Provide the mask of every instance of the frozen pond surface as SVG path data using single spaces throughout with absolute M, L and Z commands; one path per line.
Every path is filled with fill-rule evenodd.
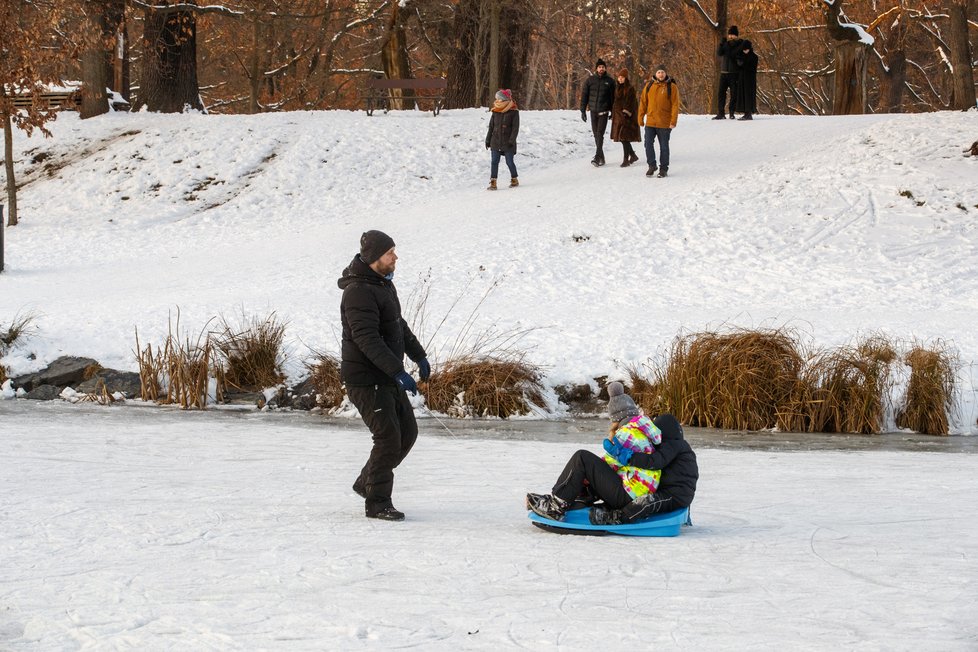
M 235 411 L 188 413 L 154 408 L 78 406 L 0 401 L 0 650 L 157 649 L 514 649 L 611 649 L 974 650 L 978 644 L 978 509 L 974 500 L 978 464 L 971 438 L 837 437 L 692 433 L 701 475 L 692 513 L 694 526 L 672 539 L 557 536 L 530 526 L 522 504 L 525 491 L 547 491 L 568 457 L 579 447 L 596 448 L 605 421 L 450 423 L 454 438 L 429 418 L 412 453 L 397 471 L 394 503 L 408 515 L 403 524 L 368 521 L 350 485 L 366 455 L 370 439 L 359 420 Z

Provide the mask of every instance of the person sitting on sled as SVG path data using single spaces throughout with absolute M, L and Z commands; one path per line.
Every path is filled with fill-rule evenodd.
M 661 414 L 652 421 L 661 432 L 662 440 L 651 454 L 636 452 L 625 461 L 633 466 L 648 469 L 661 470 L 661 476 L 655 492 L 642 495 L 618 510 L 611 505 L 593 507 L 589 515 L 590 522 L 595 525 L 614 525 L 630 523 L 648 518 L 654 515 L 689 507 L 694 497 L 698 475 L 696 455 L 689 444 L 684 438 L 682 426 L 672 414 Z
M 634 501 L 655 492 L 659 482 L 661 471 L 643 468 L 630 464 L 630 458 L 637 453 L 649 457 L 661 441 L 661 432 L 651 419 L 643 415 L 631 397 L 624 393 L 624 387 L 619 381 L 608 384 L 609 402 L 608 407 L 611 424 L 608 438 L 602 441 L 607 454 L 602 458 L 587 450 L 578 450 L 566 464 L 550 494 L 526 494 L 526 508 L 543 517 L 560 521 L 568 509 L 578 506 L 587 506 L 600 499 L 610 510 L 621 510 Z

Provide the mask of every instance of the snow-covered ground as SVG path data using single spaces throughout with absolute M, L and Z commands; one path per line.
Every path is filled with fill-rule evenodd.
M 218 650 L 474 649 L 903 650 L 974 650 L 978 644 L 978 512 L 973 501 L 978 454 L 904 452 L 779 452 L 699 448 L 700 481 L 692 512 L 694 525 L 672 539 L 558 536 L 532 527 L 521 504 L 525 490 L 548 490 L 567 457 L 579 447 L 598 448 L 601 427 L 562 443 L 451 438 L 428 419 L 414 450 L 396 474 L 395 504 L 408 515 L 402 524 L 366 520 L 350 485 L 366 454 L 369 437 L 360 424 L 251 413 L 228 414 L 48 405 L 29 407 L 6 403 L 0 444 L 0 650 Z
M 0 325 L 23 313 L 36 315 L 37 333 L 1 360 L 15 374 L 37 370 L 61 354 L 88 355 L 113 368 L 134 369 L 134 327 L 144 342 L 162 339 L 178 306 L 183 331 L 196 334 L 211 317 L 276 313 L 288 322 L 294 379 L 308 350 L 338 349 L 338 278 L 366 228 L 383 228 L 399 243 L 398 288 L 406 305 L 428 292 L 422 334 L 437 364 L 475 310 L 475 330 L 527 330 L 523 343 L 554 385 L 617 373 L 662 351 L 680 330 L 791 325 L 816 344 L 835 345 L 878 330 L 899 339 L 949 340 L 962 356 L 958 432 L 972 432 L 978 335 L 978 161 L 960 154 L 974 138 L 975 114 L 810 118 L 761 116 L 752 123 L 713 122 L 702 116 L 681 116 L 669 179 L 645 179 L 644 166 L 591 168 L 589 134 L 575 112 L 526 112 L 522 118 L 519 189 L 487 193 L 486 112 L 471 110 L 429 114 L 295 113 L 249 117 L 112 115 L 83 123 L 66 113 L 53 125 L 54 139 L 16 137 L 22 224 L 6 231 L 6 271 L 0 275 Z M 978 514 L 973 497 L 978 455 L 964 452 L 698 449 L 701 474 L 691 527 L 674 539 L 560 537 L 531 527 L 522 506 L 523 492 L 548 490 L 567 457 L 579 446 L 597 449 L 604 425 L 568 432 L 560 443 L 487 440 L 467 432 L 451 438 L 428 418 L 413 454 L 398 471 L 394 503 L 409 515 L 405 523 L 368 522 L 350 484 L 366 455 L 370 437 L 358 419 L 319 421 L 313 416 L 0 402 L 0 650 L 142 649 L 663 649 L 974 650 L 978 644 Z
M 37 337 L 2 360 L 16 374 L 36 370 L 61 354 L 87 355 L 112 368 L 134 369 L 134 327 L 143 341 L 160 341 L 179 306 L 182 330 L 196 335 L 211 317 L 276 314 L 287 322 L 293 357 L 288 370 L 295 380 L 310 349 L 337 351 L 339 333 L 337 277 L 356 251 L 360 232 L 377 227 L 393 235 L 401 258 L 396 279 L 403 302 L 428 292 L 422 334 L 435 358 L 444 357 L 474 310 L 475 330 L 529 330 L 522 343 L 553 385 L 617 373 L 662 352 L 679 332 L 731 326 L 795 328 L 814 345 L 838 345 L 878 331 L 905 341 L 949 341 L 961 355 L 963 404 L 955 431 L 974 429 L 978 305 L 978 160 L 961 154 L 975 138 L 976 113 L 826 117 L 761 116 L 750 124 L 683 115 L 673 135 L 670 178 L 646 179 L 642 162 L 624 170 L 615 165 L 618 144 L 608 143 L 608 167 L 592 168 L 590 134 L 575 112 L 523 112 L 518 159 L 522 186 L 488 194 L 488 155 L 483 146 L 487 112 L 465 110 L 441 113 L 401 112 L 368 117 L 362 112 L 325 112 L 243 116 L 115 114 L 85 122 L 65 113 L 52 125 L 54 139 L 15 137 L 22 224 L 7 231 L 7 271 L 0 276 L 0 325 L 19 314 L 36 313 Z

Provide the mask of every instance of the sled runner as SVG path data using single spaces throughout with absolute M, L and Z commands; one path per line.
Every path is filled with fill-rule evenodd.
M 531 511 L 527 514 L 534 525 L 548 531 L 562 534 L 599 535 L 613 534 L 644 537 L 668 537 L 679 536 L 682 525 L 692 525 L 688 507 L 678 510 L 657 515 L 637 522 L 619 525 L 592 525 L 589 520 L 589 509 L 577 509 L 566 512 L 564 521 L 558 521 L 545 518 Z

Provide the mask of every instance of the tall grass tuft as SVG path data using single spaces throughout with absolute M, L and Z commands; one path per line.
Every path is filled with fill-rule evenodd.
M 786 430 L 813 432 L 877 433 L 882 431 L 890 388 L 892 384 L 891 365 L 898 357 L 891 342 L 883 336 L 875 335 L 858 344 L 816 351 L 810 356 L 802 370 L 791 397 L 780 410 L 779 427 Z
M 283 346 L 286 324 L 278 321 L 274 312 L 263 319 L 243 316 L 239 324 L 232 324 L 223 317 L 220 329 L 214 338 L 214 345 L 219 353 L 223 363 L 225 379 L 228 386 L 247 391 L 256 391 L 279 384 L 286 378 L 283 371 L 284 357 Z
M 896 422 L 899 427 L 911 429 L 922 434 L 945 435 L 949 434 L 949 425 L 948 414 L 952 407 L 953 400 L 954 380 L 957 364 L 956 358 L 944 343 L 939 343 L 933 348 L 926 348 L 916 344 L 904 358 L 911 370 L 905 399 L 898 413 Z
M 179 331 L 179 309 L 175 324 L 171 319 L 167 337 L 163 344 L 155 350 L 149 344 L 143 349 L 136 333 L 136 352 L 141 384 L 141 398 L 164 404 L 177 404 L 183 409 L 206 409 L 211 376 L 215 378 L 217 397 L 220 401 L 223 394 L 223 376 L 219 367 L 215 363 L 215 351 L 206 325 L 194 339 L 188 335 L 183 339 L 174 333 Z
M 471 295 L 470 288 L 475 279 L 471 279 L 459 293 L 430 333 L 426 333 L 430 279 L 428 273 L 405 302 L 412 330 L 423 343 L 433 363 L 431 378 L 420 386 L 430 408 L 454 417 L 506 417 L 529 413 L 534 405 L 545 405 L 541 369 L 527 361 L 527 353 L 519 347 L 519 341 L 534 329 L 517 329 L 501 332 L 491 327 L 478 332 L 475 327 L 480 307 L 501 282 L 499 278 L 493 280 L 479 299 L 456 334 L 446 355 L 435 356 L 431 342 L 463 300 Z M 446 360 L 439 363 L 435 358 Z
M 795 390 L 803 363 L 793 332 L 786 329 L 773 330 L 737 330 L 727 333 L 706 332 L 677 336 L 673 343 L 667 365 L 656 368 L 651 384 L 656 387 L 656 403 L 642 407 L 651 408 L 654 412 L 667 411 L 675 414 L 680 421 L 694 426 L 750 430 L 773 428 L 778 422 L 778 406 L 784 404 Z
M 0 356 L 6 355 L 18 340 L 22 341 L 27 339 L 35 333 L 36 329 L 36 316 L 32 313 L 16 314 L 9 324 L 5 325 L 0 324 Z
M 344 391 L 340 376 L 340 361 L 335 355 L 321 352 L 315 352 L 314 359 L 310 362 L 306 363 L 306 367 L 310 374 L 316 393 L 316 402 L 319 407 L 325 409 L 338 408 L 343 403 Z
M 429 381 L 421 385 L 429 407 L 454 417 L 495 417 L 504 418 L 528 413 L 533 405 L 544 405 L 542 375 L 538 367 L 528 363 L 522 354 L 514 352 L 504 356 L 498 352 L 494 355 L 471 355 L 453 357 L 433 371 Z

